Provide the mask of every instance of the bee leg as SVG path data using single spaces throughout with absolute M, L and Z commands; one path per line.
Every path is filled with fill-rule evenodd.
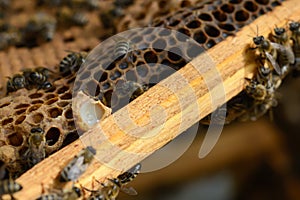
M 47 80 L 44 84 L 43 83 L 41 87 L 40 85 L 41 88 L 39 89 L 50 89 L 54 86 L 49 82 Z
M 13 195 L 14 194 L 9 194 L 11 198 L 11 200 L 16 200 Z
M 44 194 L 45 192 L 45 187 L 43 181 L 41 184 L 41 194 Z
M 95 184 L 94 186 L 96 179 L 94 175 L 92 178 L 92 187 L 93 191 L 95 187 Z
M 259 47 L 249 47 L 248 50 L 252 50 L 252 51 L 257 49 Z
M 82 191 L 82 196 L 83 196 L 87 195 L 85 193 L 85 188 L 86 187 L 82 186 L 82 184 L 78 183 L 81 191 Z
M 51 140 L 47 140 L 46 143 L 48 146 L 49 144 L 49 143 L 53 142 L 52 138 Z
M 72 181 L 72 188 L 75 187 L 75 184 L 78 183 L 78 180 L 74 180 L 76 181 Z
M 104 184 L 99 181 L 100 180 L 95 179 L 95 181 L 99 184 L 103 185 Z

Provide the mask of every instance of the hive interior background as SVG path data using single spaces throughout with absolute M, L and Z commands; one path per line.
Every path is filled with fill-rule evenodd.
M 220 1 L 207 1 L 199 6 L 189 7 L 196 4 L 198 0 L 174 0 L 170 1 L 162 0 L 150 1 L 152 0 L 141 1 L 137 0 L 125 10 L 126 16 L 112 21 L 112 27 L 103 27 L 98 18 L 99 13 L 105 13 L 113 4 L 109 1 L 100 1 L 100 10 L 89 13 L 89 23 L 85 28 L 73 27 L 66 29 L 62 27 L 56 32 L 53 41 L 31 48 L 19 47 L 11 47 L 0 52 L 0 83 L 2 99 L 0 101 L 0 158 L 12 172 L 22 171 L 22 156 L 28 147 L 27 138 L 31 128 L 38 126 L 44 129 L 47 141 L 46 148 L 47 156 L 71 141 L 77 138 L 71 107 L 71 101 L 74 77 L 56 80 L 53 89 L 46 91 L 33 89 L 29 91 L 22 89 L 5 97 L 5 86 L 7 78 L 25 68 L 31 68 L 39 66 L 44 66 L 56 71 L 60 60 L 67 54 L 66 50 L 78 52 L 91 50 L 101 41 L 114 33 L 130 28 L 147 26 L 150 22 L 154 27 L 164 27 L 173 29 L 192 37 L 206 49 L 210 48 L 228 36 L 233 35 L 239 28 L 249 23 L 260 15 L 272 10 L 274 6 L 280 5 L 280 1 L 272 0 L 266 0 L 244 1 L 240 0 Z M 132 64 L 125 58 L 118 60 L 107 69 L 91 67 L 87 74 L 82 74 L 82 81 L 87 77 L 97 77 L 97 73 L 102 73 L 100 79 L 92 79 L 91 84 L 100 90 L 95 94 L 96 98 L 101 92 L 109 101 L 117 80 L 126 79 L 123 75 L 132 68 L 133 76 L 140 77 L 140 71 L 136 71 L 134 67 L 145 64 L 144 73 L 150 71 L 149 63 L 157 63 L 168 64 L 176 70 L 184 66 L 186 62 L 164 51 L 157 51 L 153 49 L 134 52 L 136 58 Z M 35 10 L 33 1 L 13 1 L 11 15 L 7 17 L 11 23 L 17 26 L 25 23 Z M 136 45 L 143 44 L 147 38 L 141 35 L 137 37 L 130 37 Z M 123 106 L 118 97 L 116 102 L 111 106 L 116 110 Z M 158 37 L 151 39 L 149 43 L 161 42 Z M 164 5 L 165 9 L 159 9 L 159 5 Z M 41 8 L 50 13 L 54 11 Z M 173 44 L 166 44 L 171 49 Z M 20 15 L 14 14 L 21 11 Z M 125 62 L 127 67 L 123 68 Z M 169 14 L 170 11 L 175 13 Z

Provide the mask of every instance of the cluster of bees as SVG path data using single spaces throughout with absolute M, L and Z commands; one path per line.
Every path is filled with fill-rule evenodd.
M 298 70 L 297 62 L 295 58 L 300 56 L 297 52 L 299 52 L 300 38 L 300 22 L 291 22 L 289 25 L 289 31 L 282 27 L 276 27 L 272 36 L 272 41 L 267 39 L 262 36 L 257 36 L 252 39 L 255 45 L 255 49 L 259 51 L 259 61 L 258 72 L 255 78 L 250 80 L 250 84 L 246 86 L 246 92 L 250 97 L 254 99 L 254 104 L 251 110 L 250 119 L 255 120 L 263 115 L 268 111 L 272 111 L 272 107 L 274 107 L 278 104 L 276 92 L 281 84 L 283 78 L 287 76 L 289 72 L 293 71 Z M 272 120 L 272 113 L 270 116 Z
M 297 75 L 300 71 L 300 22 L 293 21 L 288 24 L 288 28 L 279 27 L 275 27 L 269 38 L 265 38 L 264 36 L 260 35 L 253 37 L 253 42 L 255 46 L 247 50 L 247 54 L 250 51 L 255 54 L 257 62 L 257 72 L 251 80 L 247 78 L 248 84 L 245 89 L 241 93 L 219 108 L 215 112 L 214 118 L 210 115 L 200 121 L 203 124 L 207 125 L 211 123 L 219 124 L 222 123 L 228 124 L 235 120 L 242 121 L 254 121 L 268 113 L 271 121 L 273 120 L 273 115 L 272 108 L 277 106 L 278 104 L 279 95 L 277 91 L 285 77 L 292 72 Z
M 0 50 L 6 49 L 11 46 L 24 47 L 22 46 L 33 47 L 45 42 L 51 41 L 58 27 L 64 29 L 73 26 L 83 27 L 88 24 L 89 21 L 87 13 L 94 11 L 99 11 L 99 19 L 105 28 L 110 29 L 115 29 L 115 22 L 125 16 L 125 9 L 135 2 L 132 0 L 114 0 L 110 9 L 106 10 L 101 10 L 99 7 L 99 0 L 36 0 L 35 4 L 38 9 L 43 8 L 47 8 L 52 12 L 38 12 L 29 19 L 26 24 L 20 27 L 14 26 L 7 22 L 8 21 L 5 16 L 5 12 L 7 12 L 11 6 L 11 0 L 0 0 L 0 8 L 3 8 L 0 14 Z M 116 34 L 116 29 L 112 31 Z
M 3 164 L 0 168 L 0 199 L 2 200 L 2 195 L 9 194 L 11 197 L 11 199 L 14 199 L 13 194 L 14 193 L 19 191 L 22 190 L 22 186 L 16 182 L 12 179 L 7 177 L 7 172 L 4 165 Z
M 273 29 L 270 40 L 262 36 L 253 37 L 255 48 L 250 48 L 255 50 L 258 57 L 258 62 L 257 73 L 253 79 L 247 79 L 249 82 L 244 91 L 248 97 L 250 97 L 252 104 L 245 106 L 241 106 L 247 108 L 246 113 L 238 118 L 243 121 L 248 120 L 256 120 L 268 112 L 271 120 L 273 119 L 272 108 L 278 105 L 278 96 L 277 90 L 281 84 L 283 78 L 287 76 L 291 72 L 295 72 L 299 71 L 300 41 L 300 22 L 293 22 L 295 21 L 289 23 L 289 28 L 277 27 Z
M 38 8 L 43 7 L 52 7 L 49 9 L 55 9 L 54 15 L 44 12 L 39 12 L 34 15 L 28 20 L 24 26 L 18 27 L 14 26 L 7 22 L 8 21 L 5 16 L 5 12 L 10 9 L 3 9 L 0 16 L 0 50 L 6 49 L 10 46 L 14 46 L 21 47 L 23 46 L 30 47 L 36 46 L 44 42 L 51 41 L 53 38 L 58 25 L 59 26 L 64 28 L 72 26 L 85 26 L 89 21 L 87 16 L 85 12 L 88 11 L 98 9 L 99 5 L 99 0 L 67 0 L 63 1 L 57 0 L 37 0 L 36 5 Z M 11 4 L 11 0 L 0 0 L 0 7 L 9 8 Z
M 110 9 L 104 11 L 99 14 L 99 19 L 103 25 L 105 29 L 111 29 L 113 34 L 117 32 L 115 25 L 115 21 L 117 21 L 121 19 L 121 18 L 125 16 L 125 10 L 126 8 L 134 3 L 134 0 L 114 0 L 114 1 Z
M 86 11 L 91 11 L 95 10 L 99 8 L 99 0 L 47 0 L 38 0 L 37 2 L 37 6 L 42 7 L 58 8 L 55 13 L 58 24 L 60 24 L 64 27 L 73 26 L 85 26 L 88 22 L 89 21 L 87 15 L 86 16 Z
M 6 85 L 6 95 L 17 91 L 24 88 L 28 90 L 36 89 L 36 91 L 43 89 L 44 90 L 50 90 L 55 87 L 53 84 L 55 81 L 63 77 L 72 76 L 76 74 L 81 65 L 85 60 L 87 53 L 85 52 L 69 52 L 69 54 L 62 59 L 59 64 L 58 68 L 60 69 L 56 72 L 44 67 L 40 67 L 25 69 L 21 71 L 21 73 L 14 74 L 12 77 L 7 77 L 8 79 Z M 47 143 L 45 134 L 44 129 L 35 124 L 30 124 L 32 128 L 30 129 L 27 140 L 26 139 L 28 149 L 22 153 L 20 163 L 21 161 L 24 171 L 32 167 L 41 161 L 46 157 L 46 147 Z
M 102 183 L 96 180 L 100 187 L 97 189 L 90 189 L 80 186 L 80 188 L 75 186 L 74 184 L 78 179 L 86 170 L 91 163 L 96 153 L 96 151 L 92 146 L 88 146 L 80 151 L 62 170 L 59 175 L 59 181 L 64 182 L 73 181 L 73 186 L 69 189 L 57 189 L 53 188 L 50 193 L 46 194 L 42 194 L 37 200 L 75 200 L 83 196 L 86 191 L 90 193 L 88 198 L 85 199 L 90 200 L 96 199 L 101 200 L 112 200 L 116 199 L 120 191 L 122 191 L 130 195 L 135 195 L 138 193 L 131 187 L 125 187 L 128 183 L 132 181 L 139 173 L 141 168 L 141 164 L 137 164 L 132 168 L 116 177 L 112 179 L 108 179 L 108 182 Z M 13 200 L 14 199 L 13 194 L 21 190 L 22 186 L 10 178 L 0 180 L 0 200 L 2 195 L 9 194 Z M 0 174 L 3 177 L 5 173 L 5 168 L 2 166 Z
M 7 92 L 8 95 L 10 92 L 14 92 L 20 89 L 25 88 L 29 90 L 34 89 L 32 88 L 43 89 L 49 89 L 53 87 L 51 83 L 47 80 L 54 72 L 44 67 L 36 67 L 38 68 L 29 69 L 25 69 L 20 73 L 16 74 L 12 77 L 8 77 L 9 81 L 8 79 L 6 86 Z
M 14 92 L 20 89 L 25 88 L 28 90 L 35 89 L 33 88 L 46 90 L 53 87 L 53 84 L 49 82 L 49 78 L 54 78 L 65 77 L 70 75 L 74 75 L 79 69 L 81 65 L 85 60 L 87 53 L 85 52 L 70 52 L 67 56 L 62 59 L 59 64 L 59 71 L 60 72 L 56 73 L 47 68 L 43 67 L 39 67 L 27 69 L 22 70 L 22 73 L 15 74 L 11 77 L 7 77 L 8 79 L 6 86 L 6 93 L 7 95 L 12 92 Z
M 18 27 L 12 25 L 4 19 L 6 18 L 0 19 L 0 50 L 6 49 L 10 46 L 25 46 L 30 47 L 35 46 L 40 43 L 46 41 L 50 41 L 53 39 L 56 28 L 56 19 L 50 15 L 43 12 L 39 12 L 32 16 L 27 22 L 24 26 Z

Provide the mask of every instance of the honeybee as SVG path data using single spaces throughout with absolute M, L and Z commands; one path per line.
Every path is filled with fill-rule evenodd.
M 131 50 L 132 49 L 131 46 L 132 45 L 130 41 L 124 38 L 118 38 L 116 41 L 116 43 L 114 49 L 114 54 L 115 58 L 120 59 L 124 58 Z
M 259 83 L 255 80 L 250 80 L 250 84 L 246 86 L 246 93 L 251 97 L 257 101 L 262 101 L 260 102 L 264 101 L 267 96 L 267 91 L 266 87 L 262 84 Z
M 124 10 L 124 9 L 118 6 L 115 6 L 115 7 L 108 10 L 100 13 L 99 15 L 99 19 L 101 22 L 104 28 L 108 29 L 112 29 L 112 32 L 115 33 L 117 31 L 115 25 L 116 21 L 125 15 Z
M 26 79 L 28 83 L 27 85 L 27 89 L 32 89 L 32 86 L 37 86 L 38 89 L 47 89 L 52 88 L 52 84 L 46 80 L 49 78 L 50 74 L 51 73 L 55 73 L 50 70 L 46 68 L 42 67 L 36 67 L 38 68 L 31 69 L 27 69 L 23 70 L 23 74 Z
M 77 73 L 77 72 L 82 64 L 84 63 L 87 56 L 87 53 L 85 52 L 70 52 L 67 56 L 63 58 L 59 64 L 59 70 L 62 76 L 66 76 Z
M 272 107 L 276 107 L 278 103 L 276 97 L 276 90 L 279 86 L 280 84 L 278 84 L 277 80 L 280 80 L 280 83 L 281 83 L 281 78 L 276 79 L 272 78 L 271 83 L 267 83 L 270 85 L 265 85 L 261 83 L 259 83 L 256 79 L 250 80 L 250 84 L 246 86 L 246 91 L 247 95 L 254 99 L 252 106 L 247 113 L 247 114 L 251 120 L 256 120 L 267 112 L 270 111 L 270 117 L 271 121 L 273 118 L 272 111 Z
M 103 187 L 98 190 L 90 190 L 85 188 L 85 190 L 90 191 L 91 193 L 90 198 L 89 196 L 88 200 L 97 200 L 95 199 L 102 200 L 115 200 L 119 194 L 120 190 L 125 193 L 131 195 L 136 195 L 137 193 L 134 188 L 130 187 L 125 187 L 125 185 L 132 181 L 138 174 L 139 173 L 141 168 L 141 164 L 138 164 L 134 166 L 134 167 L 120 175 L 116 178 L 110 179 L 107 180 L 110 182 L 104 183 L 105 184 L 100 183 Z
M 256 76 L 256 79 L 258 83 L 263 85 L 269 90 L 273 91 L 277 89 L 281 84 L 281 77 L 275 74 L 273 74 L 269 67 L 267 67 L 264 65 L 260 65 L 258 68 L 258 72 Z
M 296 68 L 299 72 L 300 68 L 300 64 L 299 66 L 300 60 L 300 22 L 291 22 L 289 25 L 289 29 L 291 32 L 292 33 L 291 38 L 293 42 L 293 49 L 296 59 Z
M 9 80 L 7 81 L 6 88 L 6 94 L 9 94 L 10 92 L 14 92 L 18 90 L 19 89 L 26 88 L 28 84 L 26 78 L 21 74 L 17 74 L 12 77 L 13 78 L 8 77 Z
M 289 26 L 289 30 L 290 30 L 292 34 L 291 39 L 293 40 L 294 44 L 294 45 L 298 46 L 300 45 L 299 41 L 300 43 L 299 39 L 300 41 L 299 35 L 300 37 L 300 22 L 294 22 L 294 21 L 290 23 Z
M 79 152 L 67 165 L 61 172 L 60 175 L 60 180 L 61 182 L 76 181 L 86 170 L 89 165 L 93 159 L 95 154 L 96 154 L 96 150 L 91 146 L 88 146 Z
M 56 19 L 53 17 L 45 13 L 37 13 L 29 20 L 25 27 L 21 30 L 22 34 L 22 40 L 25 46 L 34 46 L 40 41 L 38 40 L 46 41 L 50 41 L 53 39 L 56 28 Z
M 153 85 L 151 84 L 144 84 L 138 83 L 134 81 L 127 81 L 123 83 L 122 83 L 116 87 L 116 94 L 120 97 L 130 97 L 129 100 L 130 103 L 132 101 L 145 92 Z
M 117 178 L 122 185 L 125 185 L 133 180 L 140 172 L 141 168 L 141 164 L 139 163 L 127 171 L 123 173 L 118 176 L 117 177 Z
M 281 67 L 283 74 L 285 74 L 289 71 L 290 67 L 291 64 L 292 66 L 295 62 L 295 56 L 292 47 L 290 43 L 290 39 L 288 33 L 287 33 L 285 28 L 280 28 L 276 27 L 274 30 L 274 37 L 273 37 L 276 43 L 277 43 L 284 46 L 285 49 L 281 49 L 280 53 L 279 51 L 278 60 L 277 58 L 278 63 Z
M 74 186 L 70 189 L 59 190 L 55 190 L 53 189 L 54 192 L 47 194 L 45 194 L 36 199 L 37 200 L 75 200 L 82 196 L 82 192 L 80 188 Z
M 67 3 L 69 7 L 76 8 L 82 8 L 80 9 L 86 8 L 91 10 L 95 10 L 95 9 L 99 8 L 99 1 L 97 0 L 70 0 L 67 2 L 66 0 L 66 4 Z
M 18 28 L 15 27 L 10 24 L 4 19 L 0 19 L 0 50 L 2 50 L 7 48 L 10 46 L 17 45 L 21 43 L 21 41 L 22 37 L 20 32 Z
M 61 0 L 38 0 L 37 4 L 38 6 L 42 5 L 53 6 L 53 7 L 58 6 L 67 6 L 71 8 L 82 9 L 88 9 L 93 10 L 98 8 L 99 6 L 99 1 L 97 0 Z
M 151 84 L 143 84 L 142 86 L 138 85 L 140 86 L 136 88 L 136 89 L 132 94 L 129 101 L 130 102 L 137 98 L 137 97 L 141 95 L 148 90 L 154 85 Z
M 63 7 L 57 11 L 56 15 L 58 19 L 59 23 L 63 24 L 65 27 L 66 25 L 73 26 L 85 26 L 88 22 L 88 20 L 85 14 L 81 12 L 73 10 L 67 7 Z
M 43 5 L 52 6 L 60 6 L 62 2 L 61 0 L 37 0 L 37 5 L 39 6 Z
M 283 47 L 282 45 L 275 43 L 271 42 L 268 40 L 263 37 L 265 36 L 257 36 L 253 38 L 253 41 L 256 46 L 259 50 L 261 56 L 264 60 L 265 58 L 269 61 L 268 63 L 272 69 L 273 68 L 279 75 L 282 75 L 282 70 L 276 60 L 278 58 L 278 54 L 284 51 L 285 51 L 284 45 Z
M 16 199 L 13 197 L 13 193 L 15 193 L 21 190 L 22 188 L 22 186 L 14 181 L 15 180 L 10 179 L 6 179 L 4 180 L 0 180 L 0 199 L 2 200 L 2 197 L 1 196 L 5 194 L 9 194 L 11 197 L 11 199 Z
M 30 159 L 30 164 L 33 165 L 37 164 L 45 158 L 46 154 L 45 150 L 46 140 L 43 129 L 39 127 L 35 127 L 31 129 L 30 134 L 28 139 L 28 143 L 29 147 L 28 152 Z
M 260 65 L 258 68 L 258 74 L 257 72 L 256 78 L 258 82 L 259 83 L 267 86 L 271 86 L 272 82 L 272 72 L 270 68 L 268 67 L 263 66 L 265 65 Z
M 0 50 L 2 50 L 8 48 L 10 46 L 12 46 L 20 44 L 22 39 L 21 35 L 19 31 L 15 29 L 9 29 L 2 32 L 0 32 Z M 5 30 L 5 27 L 1 27 L 4 28 Z
M 132 0 L 115 0 L 114 3 L 115 6 L 124 8 L 129 6 L 133 4 L 135 2 Z

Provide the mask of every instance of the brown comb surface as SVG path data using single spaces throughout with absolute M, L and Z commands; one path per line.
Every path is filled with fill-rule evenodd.
M 78 74 L 78 85 L 86 84 L 81 89 L 88 91 L 90 96 L 96 97 L 100 99 L 104 97 L 114 112 L 128 103 L 129 96 L 125 95 L 117 91 L 130 87 L 125 85 L 116 88 L 116 83 L 122 85 L 121 79 L 124 82 L 129 81 L 138 82 L 142 85 L 156 83 L 164 78 L 171 71 L 160 65 L 166 65 L 177 71 L 201 52 L 193 52 L 194 47 L 189 47 L 185 44 L 188 38 L 174 35 L 167 31 L 163 30 L 158 30 L 152 31 L 147 29 L 134 31 L 128 34 L 121 35 L 119 40 L 126 38 L 127 45 L 131 48 L 137 47 L 138 49 L 126 54 L 124 58 L 118 59 L 114 58 L 114 52 L 118 45 L 118 42 L 112 42 L 105 47 L 105 52 L 100 51 L 96 53 L 90 58 L 90 62 L 86 63 L 85 68 Z M 276 0 L 265 0 L 247 1 L 237 0 L 225 1 L 220 0 L 216 1 L 205 1 L 189 7 L 182 8 L 164 17 L 156 18 L 148 27 L 160 27 L 178 31 L 194 39 L 204 49 L 209 49 L 230 35 L 234 35 L 242 27 L 248 24 L 259 16 L 271 10 L 276 6 L 280 5 L 280 2 Z M 138 88 L 132 86 L 127 94 L 131 93 Z M 185 59 L 178 56 L 185 55 Z M 79 88 L 76 84 L 75 89 Z M 159 45 L 160 49 L 156 48 Z
M 28 133 L 32 127 L 40 126 L 44 129 L 47 141 L 46 149 L 47 155 L 61 148 L 69 133 L 74 133 L 74 125 L 71 107 L 73 80 L 61 79 L 54 82 L 55 89 L 50 91 L 22 89 L 0 100 L 0 123 L 1 127 L 0 140 L 0 150 L 10 151 L 5 155 L 12 155 L 16 157 L 10 157 L 0 154 L 0 160 L 4 161 L 11 171 L 21 171 L 15 163 L 20 159 L 28 147 L 27 140 Z M 145 17 L 132 17 L 136 12 L 126 14 L 124 19 L 129 18 L 138 25 L 145 24 L 149 20 L 153 21 L 150 26 L 170 28 L 191 36 L 206 49 L 210 48 L 228 36 L 233 35 L 243 26 L 248 24 L 260 15 L 272 10 L 276 6 L 280 5 L 280 0 L 253 0 L 249 1 L 237 0 L 223 0 L 211 1 L 195 4 L 193 0 L 180 1 L 171 8 L 175 13 L 152 20 L 153 17 L 168 14 L 164 12 L 152 12 L 148 14 L 149 9 L 140 5 L 142 1 L 137 1 L 127 9 L 129 11 L 133 7 L 138 7 Z M 188 49 L 180 53 L 186 54 L 189 60 L 180 59 L 176 55 L 150 48 L 151 49 L 141 49 L 128 54 L 123 58 L 111 63 L 108 68 L 101 64 L 111 61 L 111 56 L 106 55 L 99 55 L 86 65 L 87 69 L 78 76 L 79 83 L 87 83 L 87 87 L 96 88 L 96 92 L 89 95 L 102 99 L 103 95 L 114 111 L 127 104 L 121 100 L 128 98 L 128 94 L 112 97 L 112 93 L 116 88 L 116 84 L 122 80 L 129 80 L 136 79 L 146 83 L 150 77 L 159 80 L 169 74 L 163 74 L 158 64 L 166 64 L 177 70 L 182 67 L 196 55 L 190 55 Z M 96 46 L 99 41 L 98 38 L 102 38 L 107 34 L 99 22 L 97 13 L 92 13 L 89 18 L 90 22 L 84 29 L 75 27 L 65 31 L 57 31 L 53 41 L 31 49 L 12 47 L 5 51 L 0 52 L 0 73 L 1 87 L 5 88 L 6 76 L 10 76 L 24 68 L 33 67 L 41 65 L 55 70 L 59 62 L 66 54 L 65 50 L 78 51 L 90 50 Z M 156 42 L 165 43 L 166 49 L 171 49 L 181 42 L 179 38 L 174 37 L 172 42 L 161 41 L 163 31 L 148 33 L 142 31 L 135 35 L 129 35 L 127 39 L 139 47 L 146 43 L 152 45 Z M 107 53 L 114 51 L 115 43 L 111 43 L 112 45 L 107 48 Z M 31 13 L 32 7 L 27 5 L 24 9 Z M 158 5 L 161 1 L 157 0 L 153 5 Z M 189 7 L 183 7 L 187 5 L 194 5 Z M 130 74 L 131 78 L 124 76 Z M 120 27 L 124 26 L 120 21 Z

